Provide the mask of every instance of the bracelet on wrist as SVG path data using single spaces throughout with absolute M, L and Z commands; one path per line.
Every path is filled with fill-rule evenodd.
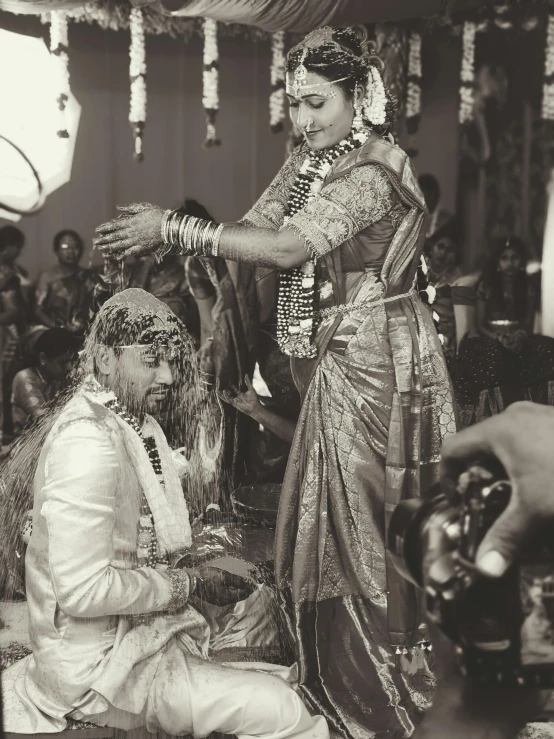
M 217 224 L 207 220 L 184 214 L 179 211 L 165 211 L 162 218 L 161 231 L 163 246 L 158 252 L 157 257 L 159 261 L 168 255 L 177 255 L 207 257 L 216 257 L 219 253 L 219 246 L 224 224 Z

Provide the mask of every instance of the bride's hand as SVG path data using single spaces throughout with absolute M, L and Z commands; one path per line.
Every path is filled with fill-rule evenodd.
M 94 248 L 99 248 L 107 255 L 123 259 L 132 255 L 138 255 L 155 254 L 163 244 L 161 232 L 161 226 L 164 209 L 158 206 L 146 203 L 117 206 L 122 215 L 96 228 L 97 237 L 93 240 Z

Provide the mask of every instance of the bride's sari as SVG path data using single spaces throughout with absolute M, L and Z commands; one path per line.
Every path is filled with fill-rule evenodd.
M 419 716 L 430 700 L 433 684 L 423 648 L 418 646 L 421 615 L 414 589 L 396 573 L 386 551 L 386 533 L 391 515 L 399 500 L 421 496 L 437 478 L 441 441 L 456 429 L 451 387 L 442 351 L 429 311 L 420 301 L 413 285 L 424 239 L 425 206 L 412 165 L 402 150 L 373 135 L 364 146 L 336 160 L 318 197 L 287 222 L 321 255 L 317 268 L 319 305 L 316 360 L 293 359 L 292 369 L 303 403 L 281 495 L 276 535 L 276 580 L 296 644 L 301 686 L 313 709 L 326 715 L 333 727 L 345 737 L 410 736 Z M 243 222 L 280 229 L 291 184 L 306 153 L 300 146 Z

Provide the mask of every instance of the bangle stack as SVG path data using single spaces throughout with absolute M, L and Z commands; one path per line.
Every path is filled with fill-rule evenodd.
M 177 210 L 175 211 L 167 210 L 162 217 L 161 234 L 164 246 L 157 254 L 159 260 L 168 255 L 176 255 L 210 257 L 217 257 L 219 252 L 219 244 L 224 225 L 187 215 Z

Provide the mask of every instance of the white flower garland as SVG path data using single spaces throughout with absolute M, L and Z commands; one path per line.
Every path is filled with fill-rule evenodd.
M 283 122 L 286 116 L 285 107 L 285 55 L 284 51 L 285 41 L 285 35 L 283 31 L 272 34 L 271 40 L 271 46 L 272 58 L 270 70 L 271 85 L 270 104 L 270 127 L 273 133 L 279 133 L 283 128 Z
M 371 65 L 368 74 L 368 80 L 369 82 L 367 95 L 364 101 L 364 110 L 365 118 L 373 125 L 384 125 L 386 121 L 386 111 L 387 97 L 382 77 L 380 72 L 375 66 Z
M 58 95 L 56 99 L 60 113 L 60 122 L 57 134 L 60 138 L 69 138 L 69 133 L 66 126 L 65 113 L 66 106 L 70 93 L 70 87 L 68 61 L 68 21 L 67 14 L 62 11 L 53 11 L 50 16 L 50 51 L 55 62 L 57 77 L 57 83 Z
M 130 107 L 129 120 L 133 129 L 134 137 L 134 156 L 140 162 L 143 156 L 142 143 L 146 119 L 146 103 L 147 99 L 146 86 L 146 66 L 144 21 L 142 11 L 138 8 L 132 8 L 130 15 L 130 65 L 129 69 L 130 79 Z
M 461 71 L 460 104 L 459 111 L 459 122 L 463 125 L 471 122 L 473 118 L 474 96 L 475 72 L 475 41 L 477 28 L 475 23 L 466 21 L 463 28 L 463 53 Z
M 419 32 L 412 31 L 410 35 L 409 44 L 408 73 L 408 78 L 406 96 L 406 115 L 408 131 L 412 135 L 417 132 L 419 125 L 421 109 L 421 94 L 422 64 L 421 57 L 422 37 Z
M 203 97 L 202 102 L 206 113 L 207 131 L 204 147 L 209 147 L 221 144 L 216 133 L 215 123 L 219 106 L 219 55 L 217 33 L 217 24 L 215 20 L 206 18 L 203 22 L 204 43 L 203 58 Z
M 554 15 L 549 15 L 548 17 L 545 56 L 542 107 L 541 115 L 544 120 L 554 120 Z

